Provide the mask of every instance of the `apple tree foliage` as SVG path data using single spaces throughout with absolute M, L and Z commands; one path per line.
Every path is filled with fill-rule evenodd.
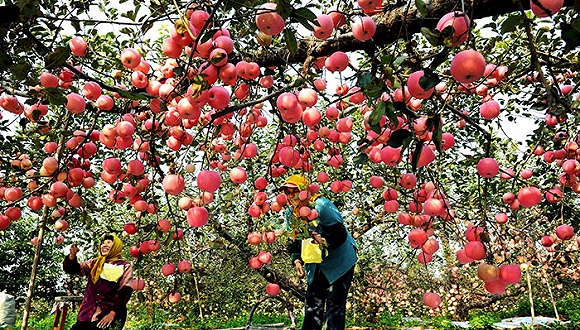
M 198 303 L 199 316 L 218 310 L 225 297 L 237 298 L 257 273 L 299 298 L 304 291 L 292 275 L 284 248 L 292 234 L 283 222 L 284 198 L 277 189 L 288 175 L 302 173 L 311 178 L 311 194 L 319 191 L 338 205 L 358 243 L 361 258 L 355 291 L 360 293 L 353 306 L 390 305 L 390 299 L 420 302 L 430 290 L 443 297 L 442 305 L 425 302 L 452 314 L 473 298 L 522 291 L 517 269 L 544 278 L 548 272 L 563 291 L 578 281 L 578 195 L 580 187 L 578 92 L 578 50 L 580 31 L 575 1 L 505 1 L 501 0 L 453 1 L 278 1 L 266 4 L 256 1 L 77 1 L 66 5 L 56 1 L 4 1 L 0 18 L 0 216 L 1 240 L 30 239 L 35 235 L 17 228 L 20 220 L 43 232 L 36 248 L 51 248 L 53 239 L 63 245 L 77 240 L 88 251 L 95 251 L 95 240 L 107 231 L 122 234 L 129 254 L 135 259 L 136 279 L 149 283 L 138 297 L 161 302 L 177 291 Z M 252 245 L 246 240 L 251 232 L 274 232 L 275 240 Z M 423 279 L 411 290 L 401 288 L 403 275 Z M 383 285 L 392 295 L 364 295 L 369 287 Z M 232 273 L 240 285 L 221 278 L 217 274 Z M 160 275 L 165 264 L 174 264 L 178 270 Z M 213 308 L 201 304 L 213 297 Z M 447 14 L 451 27 L 439 20 Z

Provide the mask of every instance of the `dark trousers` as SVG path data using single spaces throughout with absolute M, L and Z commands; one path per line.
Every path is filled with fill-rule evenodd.
M 345 329 L 346 310 L 346 303 L 348 291 L 351 285 L 354 273 L 354 267 L 333 283 L 331 285 L 317 266 L 313 282 L 309 284 L 306 292 L 305 303 L 305 313 L 302 330 L 320 330 L 326 321 L 326 330 L 341 330 Z
M 104 328 L 100 328 L 97 326 L 98 322 L 99 321 L 93 322 L 84 322 L 78 321 L 72 326 L 71 330 L 100 330 Z M 103 329 L 112 330 L 118 330 L 123 329 L 123 325 L 119 320 L 115 320 L 111 326 Z

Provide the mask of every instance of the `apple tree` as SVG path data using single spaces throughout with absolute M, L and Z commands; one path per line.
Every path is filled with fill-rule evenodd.
M 550 270 L 560 284 L 578 280 L 577 195 L 580 191 L 578 146 L 577 85 L 579 26 L 573 1 L 551 0 L 511 1 L 326 1 L 308 2 L 281 0 L 269 3 L 253 1 L 183 2 L 79 1 L 66 6 L 56 1 L 4 3 L 0 17 L 0 116 L 0 229 L 10 232 L 20 218 L 34 219 L 37 225 L 36 258 L 38 264 L 45 236 L 70 241 L 75 237 L 95 237 L 108 231 L 122 233 L 131 256 L 136 259 L 135 289 L 140 292 L 146 283 L 164 283 L 164 290 L 154 286 L 148 292 L 176 304 L 184 293 L 191 297 L 215 287 L 208 272 L 226 261 L 240 272 L 256 272 L 299 298 L 304 292 L 289 273 L 284 246 L 292 236 L 284 221 L 285 196 L 276 189 L 289 174 L 303 173 L 311 179 L 309 194 L 323 193 L 339 205 L 361 248 L 361 283 L 381 275 L 384 251 L 398 251 L 390 265 L 402 264 L 425 277 L 443 274 L 415 289 L 413 297 L 432 309 L 456 310 L 459 303 L 441 299 L 442 291 L 459 290 L 456 280 L 462 271 L 472 276 L 479 295 L 494 301 L 513 286 L 519 292 L 522 269 L 540 276 Z M 32 269 L 29 297 L 34 289 L 36 266 Z M 193 282 L 198 286 L 191 292 L 185 284 Z M 304 211 L 304 220 L 317 215 Z

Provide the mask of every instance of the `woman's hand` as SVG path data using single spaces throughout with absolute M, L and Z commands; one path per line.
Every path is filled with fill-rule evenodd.
M 296 260 L 294 261 L 296 273 L 299 278 L 304 278 L 305 276 L 305 272 L 302 264 L 300 260 Z
M 98 327 L 100 328 L 104 328 L 108 327 L 112 324 L 114 319 L 116 315 L 116 312 L 112 311 L 111 312 L 103 317 L 98 323 Z
M 315 244 L 324 245 L 326 244 L 326 239 L 324 238 L 319 234 L 318 233 L 311 230 L 310 231 L 313 239 L 313 243 Z
M 72 244 L 70 248 L 69 257 L 70 260 L 74 260 L 76 257 L 77 252 L 78 254 L 79 248 L 75 245 L 77 244 Z

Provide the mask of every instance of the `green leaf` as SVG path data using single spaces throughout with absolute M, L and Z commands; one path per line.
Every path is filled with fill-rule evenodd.
M 437 46 L 435 47 L 442 45 L 442 39 L 441 34 L 438 30 L 432 29 L 430 29 L 426 27 L 422 27 L 420 31 L 426 39 L 430 42 L 432 46 Z
M 63 66 L 66 61 L 70 55 L 70 47 L 60 46 L 50 53 L 45 56 L 45 69 L 57 69 Z
M 522 26 L 523 22 L 523 16 L 520 14 L 515 14 L 509 16 L 502 22 L 500 30 L 502 35 L 503 34 L 513 32 L 518 26 Z
M 370 73 L 367 72 L 362 74 L 358 77 L 357 84 L 360 88 L 364 89 L 373 81 L 374 77 L 371 73 Z
M 412 133 L 408 130 L 404 129 L 400 129 L 393 131 L 387 143 L 388 146 L 395 148 L 402 147 L 400 146 L 404 145 L 405 140 L 406 140 L 412 137 Z
M 206 30 L 202 36 L 200 43 L 204 43 L 211 39 L 213 36 L 215 32 L 215 30 L 211 29 L 213 30 Z
M 125 27 L 124 27 L 119 30 L 119 31 L 124 34 L 128 35 L 132 35 L 133 34 L 133 30 L 129 28 Z
M 440 81 L 440 79 L 438 75 L 426 67 L 424 70 L 423 68 L 424 75 L 419 79 L 419 83 L 420 87 L 424 89 L 425 91 L 435 87 Z
M 292 55 L 296 54 L 298 48 L 297 43 L 295 32 L 291 29 L 284 29 L 284 37 L 287 44 L 288 49 Z
M 316 15 L 309 9 L 305 7 L 295 10 L 293 10 L 290 15 L 291 21 L 293 20 L 298 22 L 307 29 L 311 31 L 315 30 L 314 29 L 313 24 L 316 25 L 320 24 L 316 21 Z
M 450 49 L 446 47 L 445 47 L 436 55 L 429 66 L 430 71 L 435 71 L 441 64 L 445 62 L 447 58 L 450 51 Z
M 447 47 L 452 47 L 452 46 L 455 41 L 455 29 L 450 25 L 446 27 L 440 32 L 440 39 L 441 44 Z
M 230 201 L 234 199 L 234 197 L 238 194 L 236 194 L 232 192 L 229 192 L 224 195 L 223 195 L 222 199 L 226 201 Z
M 309 21 L 313 21 L 318 17 L 311 10 L 305 7 L 303 7 L 293 11 L 291 14 L 291 17 L 298 18 L 302 18 Z
M 396 112 L 395 106 L 393 103 L 389 102 L 390 103 L 387 103 L 385 114 L 391 123 L 393 123 L 395 126 L 398 125 L 398 118 Z
M 4 51 L 0 51 L 0 72 L 7 70 L 13 63 L 13 61 L 11 57 L 5 52 Z
M 399 56 L 394 60 L 393 65 L 393 66 L 397 67 L 401 65 L 408 57 L 408 55 L 406 54 L 402 54 L 404 55 Z
M 122 97 L 133 100 L 148 100 L 153 98 L 152 96 L 146 93 L 139 93 L 124 91 L 120 90 L 122 91 L 118 91 L 119 95 Z
M 277 7 L 276 8 L 276 12 L 282 16 L 282 18 L 286 20 L 288 18 L 289 18 L 294 9 L 289 3 L 284 0 L 276 0 Z
M 419 140 L 417 144 L 417 145 L 413 151 L 412 156 L 412 171 L 415 172 L 417 168 L 418 161 L 422 152 L 423 146 L 423 141 L 421 140 Z
M 363 165 L 367 163 L 368 163 L 369 158 L 368 154 L 362 152 L 358 154 L 353 158 L 354 164 L 359 165 Z
M 372 111 L 369 117 L 369 125 L 373 126 L 379 124 L 386 110 L 386 102 L 384 101 L 380 101 L 376 108 Z
M 432 140 L 435 145 L 437 151 L 440 152 L 442 151 L 441 146 L 443 129 L 442 131 L 441 117 L 438 113 L 432 117 L 433 128 L 432 139 Z
M 363 92 L 367 98 L 371 99 L 375 99 L 379 97 L 382 94 L 385 83 L 381 80 L 372 78 L 374 79 L 363 89 Z
M 570 50 L 575 48 L 580 45 L 580 32 L 578 29 L 571 25 L 567 23 L 562 23 L 561 26 L 561 32 L 562 38 L 566 43 L 566 49 Z
M 427 7 L 424 1 L 422 0 L 415 0 L 415 4 L 419 13 L 420 13 L 423 18 L 426 18 L 428 14 Z
M 55 88 L 44 88 L 44 95 L 49 104 L 56 105 L 64 105 L 67 103 L 67 99 L 62 90 Z
M 24 61 L 19 61 L 19 63 L 14 64 L 10 67 L 10 71 L 15 78 L 15 79 L 20 80 L 25 80 L 28 76 L 32 69 L 31 70 L 31 65 L 27 62 L 23 60 Z

